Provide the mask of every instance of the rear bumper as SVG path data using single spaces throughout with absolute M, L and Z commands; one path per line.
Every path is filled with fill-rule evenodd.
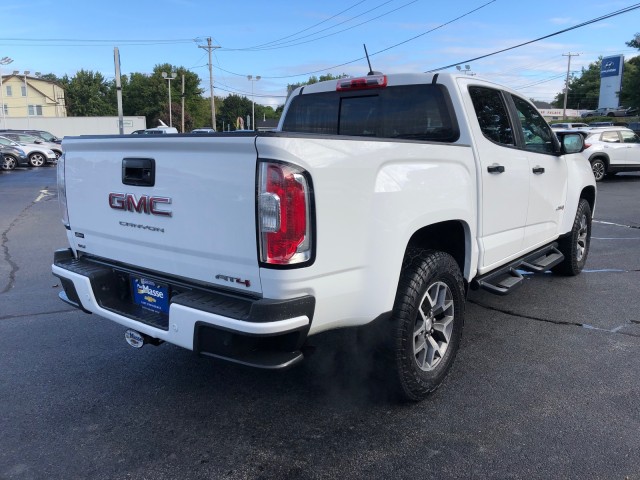
M 308 296 L 287 300 L 273 300 L 247 297 L 205 288 L 182 279 L 164 277 L 155 272 L 141 272 L 130 266 L 115 264 L 88 257 L 75 258 L 70 249 L 56 251 L 51 272 L 61 280 L 64 290 L 59 297 L 67 303 L 88 313 L 93 313 L 154 338 L 186 348 L 201 354 L 260 368 L 284 368 L 299 362 L 303 357 L 301 350 L 312 322 L 316 299 Z M 145 276 L 170 286 L 170 299 L 168 315 L 159 314 L 134 304 L 130 276 Z

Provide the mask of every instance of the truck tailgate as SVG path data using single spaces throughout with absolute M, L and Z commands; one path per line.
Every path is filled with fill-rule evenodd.
M 77 137 L 64 139 L 65 159 L 64 163 L 70 228 L 68 236 L 73 247 L 81 252 L 141 268 L 253 293 L 261 293 L 257 248 L 255 211 L 256 153 L 254 136 L 237 135 L 196 137 L 164 135 L 160 136 Z

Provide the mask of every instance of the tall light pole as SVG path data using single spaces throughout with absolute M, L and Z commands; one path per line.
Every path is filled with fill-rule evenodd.
M 31 72 L 27 70 L 25 71 L 24 72 L 24 76 L 25 96 L 26 113 L 27 119 L 27 127 L 30 128 L 30 117 L 29 112 L 28 95 L 27 74 L 28 76 Z
M 254 86 L 255 82 L 260 80 L 261 76 L 252 77 L 254 76 L 248 74 L 247 79 L 250 81 L 252 85 L 252 126 L 254 131 L 256 130 L 255 123 L 255 111 L 254 92 Z
M 6 128 L 5 108 L 3 95 L 2 76 L 1 67 L 0 70 L 0 107 L 2 110 L 3 127 Z M 7 65 L 13 62 L 13 59 L 8 57 L 4 57 L 0 59 L 0 66 Z
M 175 72 L 171 72 L 170 76 L 166 72 L 162 72 L 161 74 L 163 78 L 167 80 L 168 81 L 169 99 L 169 119 L 170 121 L 169 126 L 172 127 L 171 98 L 171 80 L 175 79 L 177 75 Z

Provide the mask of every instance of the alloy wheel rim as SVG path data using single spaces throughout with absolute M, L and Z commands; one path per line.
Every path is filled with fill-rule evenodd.
M 604 165 L 601 161 L 597 161 L 592 165 L 592 169 L 595 179 L 597 180 L 601 180 L 604 176 L 605 170 Z
M 587 218 L 586 214 L 582 214 L 580 221 L 580 225 L 578 231 L 576 247 L 576 259 L 578 262 L 582 260 L 586 252 L 587 244 L 587 239 L 588 227 Z
M 15 163 L 16 163 L 15 159 L 14 159 L 10 157 L 4 157 L 2 163 L 2 169 L 5 170 L 11 170 L 15 168 Z
M 416 364 L 422 371 L 431 371 L 439 365 L 444 357 L 449 347 L 452 335 L 455 311 L 452 291 L 446 283 L 438 281 L 428 287 L 419 305 L 413 332 L 413 353 Z

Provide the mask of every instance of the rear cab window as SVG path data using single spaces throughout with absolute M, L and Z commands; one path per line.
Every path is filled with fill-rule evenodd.
M 421 84 L 419 85 L 393 86 L 357 91 L 340 91 L 305 94 L 300 94 L 292 99 L 282 126 L 282 131 L 289 132 L 367 137 L 385 139 L 399 139 L 442 142 L 455 142 L 459 137 L 459 128 L 447 89 L 441 84 Z

